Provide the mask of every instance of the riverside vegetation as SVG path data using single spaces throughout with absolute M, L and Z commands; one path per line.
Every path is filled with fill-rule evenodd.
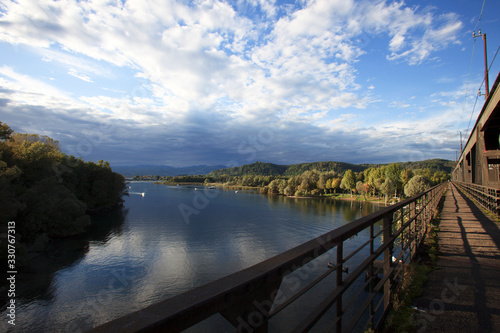
M 121 204 L 126 189 L 124 177 L 112 171 L 107 161 L 89 162 L 61 152 L 58 141 L 48 137 L 35 134 L 16 133 L 7 125 L 0 121 L 0 221 L 2 228 L 6 229 L 8 221 L 16 221 L 16 240 L 31 244 L 40 239 L 46 239 L 73 236 L 84 232 L 91 222 L 89 214 L 108 209 Z
M 151 176 L 137 176 L 133 179 L 153 179 L 166 184 L 193 184 L 218 185 L 230 188 L 259 188 L 261 193 L 301 197 L 325 196 L 364 200 L 383 200 L 386 204 L 391 201 L 398 200 L 402 196 L 411 197 L 437 184 L 450 179 L 451 161 L 436 159 L 418 162 L 395 163 L 383 165 L 371 165 L 365 164 L 359 165 L 337 162 L 319 162 L 298 164 L 289 166 L 258 162 L 244 166 L 216 170 L 207 175 L 167 177 Z

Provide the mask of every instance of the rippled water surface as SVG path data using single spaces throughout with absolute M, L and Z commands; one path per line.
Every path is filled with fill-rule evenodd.
M 54 242 L 50 246 L 58 251 L 38 256 L 34 262 L 18 272 L 17 314 L 15 328 L 1 320 L 0 331 L 37 332 L 76 332 L 85 330 L 146 306 L 257 263 L 376 210 L 374 205 L 321 199 L 295 199 L 278 196 L 264 196 L 252 191 L 228 191 L 198 187 L 156 185 L 152 183 L 132 182 L 123 208 L 94 218 L 91 232 L 76 239 Z

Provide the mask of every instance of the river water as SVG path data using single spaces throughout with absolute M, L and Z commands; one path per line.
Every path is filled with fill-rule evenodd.
M 57 250 L 41 254 L 18 270 L 16 293 L 16 326 L 7 325 L 6 299 L 2 299 L 3 308 L 0 332 L 80 332 L 173 296 L 255 264 L 378 209 L 376 205 L 325 199 L 296 199 L 279 196 L 266 196 L 254 191 L 232 191 L 199 187 L 157 185 L 149 182 L 130 182 L 129 196 L 125 199 L 123 208 L 93 218 L 93 226 L 89 233 L 73 239 L 51 242 L 48 247 Z M 211 330 L 208 326 L 198 331 L 215 330 L 221 332 L 230 328 L 216 319 Z M 365 241 L 367 237 L 360 237 L 359 241 Z

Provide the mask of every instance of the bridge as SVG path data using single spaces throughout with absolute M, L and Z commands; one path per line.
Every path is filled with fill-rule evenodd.
M 199 325 L 216 317 L 227 322 L 238 332 L 272 332 L 276 321 L 285 318 L 291 332 L 341 332 L 364 331 L 369 328 L 380 332 L 408 265 L 412 261 L 446 192 L 439 234 L 441 255 L 437 264 L 440 269 L 432 272 L 423 296 L 416 300 L 417 324 L 420 330 L 500 332 L 500 240 L 499 223 L 492 217 L 500 213 L 500 76 L 496 80 L 453 172 L 453 181 L 441 184 L 418 195 L 352 222 L 253 266 L 94 328 L 90 332 L 180 332 Z M 315 304 L 300 308 L 302 299 L 310 297 L 311 293 L 323 297 L 312 297 Z M 325 256 L 334 256 L 337 260 L 327 267 L 323 264 Z M 363 243 L 351 241 L 360 234 L 368 235 Z M 490 218 L 477 205 L 490 212 Z M 291 313 L 289 309 L 297 308 L 298 303 L 300 310 Z

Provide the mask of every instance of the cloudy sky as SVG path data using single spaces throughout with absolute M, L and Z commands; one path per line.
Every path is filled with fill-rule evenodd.
M 97 0 L 91 1 L 5 0 L 0 3 L 0 119 L 17 131 L 42 134 L 58 139 L 64 152 L 92 160 L 105 159 L 116 165 L 159 164 L 178 166 L 201 164 L 239 165 L 260 161 L 288 164 L 315 161 L 342 161 L 354 163 L 379 163 L 437 158 L 454 159 L 459 145 L 459 132 L 467 130 L 484 72 L 483 44 L 480 38 L 472 39 L 472 31 L 481 28 L 488 36 L 488 62 L 492 61 L 500 43 L 500 1 L 484 0 L 397 1 L 365 0 L 237 0 L 233 1 L 215 0 Z M 490 86 L 499 72 L 500 62 L 497 58 L 491 67 Z M 479 97 L 472 120 L 472 127 L 485 99 Z

